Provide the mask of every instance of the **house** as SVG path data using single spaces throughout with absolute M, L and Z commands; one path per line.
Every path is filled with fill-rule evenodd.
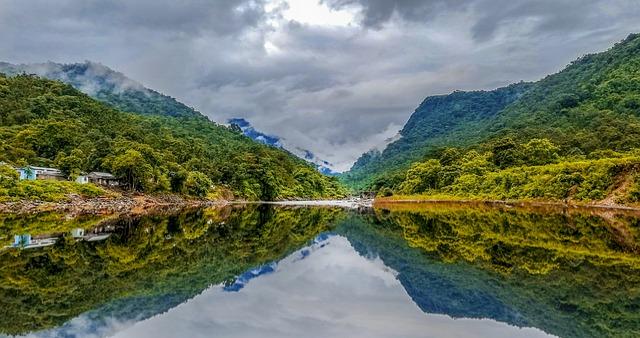
M 54 245 L 58 238 L 54 237 L 36 238 L 32 238 L 31 234 L 23 234 L 21 235 L 15 235 L 14 242 L 11 246 L 4 247 L 6 248 L 17 248 L 24 249 L 39 248 Z
M 117 178 L 113 175 L 109 173 L 99 172 L 92 172 L 87 175 L 89 182 L 96 184 L 107 186 L 118 186 L 119 182 Z
M 30 234 L 23 234 L 21 235 L 15 235 L 14 238 L 14 242 L 12 246 L 15 247 L 22 247 L 26 246 L 31 245 L 32 240 Z
M 66 180 L 66 178 L 60 170 L 54 168 L 27 166 L 28 167 L 18 168 L 17 170 L 20 176 L 19 179 L 22 180 Z
M 82 184 L 86 184 L 89 183 L 89 178 L 87 174 L 81 174 L 83 175 L 79 175 L 76 179 L 75 182 Z
M 81 228 L 76 228 L 72 230 L 70 232 L 73 238 L 80 238 L 84 236 L 85 234 L 85 230 Z
M 97 229 L 90 233 L 86 233 L 84 229 L 80 228 L 76 228 L 76 229 L 71 230 L 71 236 L 77 240 L 83 240 L 88 242 L 92 242 L 105 240 L 111 236 L 111 234 L 109 233 L 100 233 Z

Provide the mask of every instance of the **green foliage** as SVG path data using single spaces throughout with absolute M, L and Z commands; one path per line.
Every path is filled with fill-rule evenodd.
M 78 176 L 82 169 L 86 167 L 86 158 L 82 150 L 78 149 L 73 149 L 68 156 L 61 152 L 56 156 L 55 162 L 57 166 L 67 177 L 72 176 Z
M 616 153 L 617 157 L 603 158 L 599 155 L 594 159 L 583 159 L 561 158 L 557 155 L 557 147 L 545 139 L 534 139 L 524 144 L 518 144 L 509 138 L 494 144 L 493 151 L 482 154 L 472 150 L 463 155 L 456 161 L 451 161 L 448 152 L 444 153 L 446 166 L 434 159 L 416 163 L 408 170 L 403 181 L 398 187 L 397 191 L 403 194 L 421 194 L 425 197 L 501 200 L 527 200 L 531 199 L 550 200 L 597 201 L 604 199 L 615 191 L 627 177 L 634 174 L 640 166 L 640 158 L 635 151 L 626 154 Z M 615 201 L 619 203 L 634 202 L 638 199 L 633 185 L 631 189 L 619 191 Z
M 213 184 L 209 178 L 205 174 L 195 171 L 197 172 L 190 172 L 187 177 L 185 185 L 186 192 L 190 195 L 200 197 L 206 197 L 211 189 Z
M 17 184 L 19 177 L 19 173 L 15 169 L 10 166 L 1 163 L 0 168 L 0 188 L 4 189 L 13 188 Z
M 558 158 L 559 148 L 547 139 L 531 139 L 528 143 L 524 144 L 522 150 L 524 154 L 524 162 L 531 165 L 543 165 L 555 162 Z
M 492 160 L 494 164 L 501 168 L 504 168 L 521 164 L 521 160 L 524 156 L 520 145 L 516 143 L 513 139 L 509 138 L 505 138 L 499 140 L 492 145 Z
M 149 98 L 148 104 L 157 106 L 151 108 L 144 105 L 145 95 L 132 92 L 119 97 L 117 106 L 126 110 L 128 106 L 123 103 L 134 95 L 136 99 L 129 108 L 143 115 L 120 112 L 81 93 L 66 84 L 25 75 L 7 77 L 0 75 L 0 147 L 0 161 L 15 163 L 22 162 L 36 165 L 59 166 L 66 175 L 74 176 L 83 171 L 108 171 L 116 175 L 129 189 L 148 192 L 160 192 L 164 191 L 183 192 L 189 172 L 200 172 L 221 189 L 231 191 L 237 198 L 275 200 L 301 198 L 334 198 L 346 195 L 345 189 L 332 178 L 323 176 L 303 161 L 280 149 L 259 144 L 225 127 L 215 124 L 193 110 L 175 110 L 171 100 Z
M 149 190 L 153 173 L 153 167 L 150 165 L 139 151 L 132 149 L 127 149 L 121 154 L 106 159 L 105 166 L 111 170 L 116 175 L 122 179 L 124 184 L 133 190 Z
M 36 200 L 49 202 L 68 201 L 70 195 L 78 195 L 83 197 L 90 198 L 109 195 L 105 190 L 92 184 L 81 184 L 69 181 L 48 181 L 38 180 L 34 181 L 25 180 L 16 182 L 11 185 L 5 186 L 0 182 L 0 201 Z
M 401 190 L 406 193 L 413 193 L 424 192 L 440 188 L 442 186 L 443 176 L 443 167 L 438 160 L 431 160 L 415 164 L 407 172 L 406 180 L 401 185 Z

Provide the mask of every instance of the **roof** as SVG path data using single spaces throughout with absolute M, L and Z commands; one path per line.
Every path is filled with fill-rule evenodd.
M 87 175 L 87 176 L 92 178 L 111 179 L 115 179 L 117 178 L 113 175 L 109 173 L 101 172 L 92 172 Z
M 32 170 L 36 170 L 43 171 L 51 173 L 60 174 L 62 174 L 61 170 L 55 168 L 41 167 L 31 166 L 27 166 Z M 23 169 L 27 169 L 25 168 L 20 168 Z

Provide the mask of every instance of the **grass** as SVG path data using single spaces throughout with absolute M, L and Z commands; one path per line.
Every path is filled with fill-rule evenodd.
M 45 180 L 28 181 L 19 181 L 9 187 L 0 188 L 0 202 L 12 202 L 25 200 L 51 202 L 61 202 L 71 200 L 71 195 L 77 195 L 84 198 L 90 198 L 106 196 L 113 196 L 113 192 L 108 191 L 102 188 L 92 184 L 81 184 L 74 182 L 65 181 Z

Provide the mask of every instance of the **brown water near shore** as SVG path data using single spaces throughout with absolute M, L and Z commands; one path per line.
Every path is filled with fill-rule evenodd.
M 400 199 L 376 198 L 373 202 L 373 207 L 389 209 L 390 208 L 394 210 L 399 209 L 405 209 L 411 205 L 438 206 L 455 206 L 478 207 L 518 208 L 531 210 L 550 211 L 575 210 L 601 212 L 610 211 L 620 212 L 632 215 L 640 215 L 640 206 L 632 205 L 585 203 L 578 204 L 555 201 L 515 201 L 493 200 L 452 200 L 436 199 L 432 200 L 412 199 Z

